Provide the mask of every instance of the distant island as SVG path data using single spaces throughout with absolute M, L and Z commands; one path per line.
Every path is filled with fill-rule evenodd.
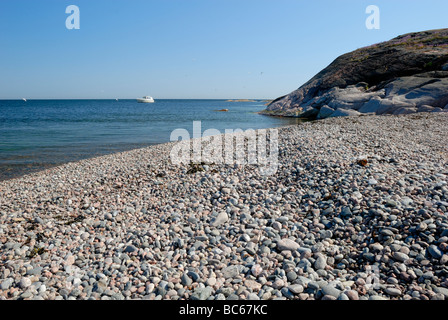
M 448 111 L 448 29 L 440 29 L 401 35 L 389 41 L 362 48 L 338 57 L 335 61 L 298 89 L 288 95 L 275 99 L 261 114 L 299 117 L 315 119 L 342 116 L 359 115 L 364 113 L 400 115 L 421 112 L 435 112 Z
M 229 99 L 231 100 L 227 100 L 227 102 L 255 102 L 255 100 L 247 99 L 234 99 L 236 100 Z

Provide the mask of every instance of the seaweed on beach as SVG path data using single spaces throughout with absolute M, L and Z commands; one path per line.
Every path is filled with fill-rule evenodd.
M 357 161 L 357 164 L 364 167 L 367 166 L 368 162 L 368 160 L 366 159 L 361 159 Z
M 65 225 L 70 225 L 78 222 L 82 222 L 85 218 L 86 217 L 79 215 L 81 216 L 78 216 L 73 219 L 66 222 Z
M 187 174 L 193 174 L 198 172 L 205 171 L 204 167 L 202 166 L 206 164 L 202 162 L 200 163 L 190 163 L 189 165 L 190 167 L 188 171 L 187 170 Z
M 29 258 L 33 258 L 38 255 L 42 255 L 46 250 L 43 248 L 38 247 L 34 247 L 31 251 L 29 255 L 28 256 Z
M 194 173 L 206 171 L 206 168 L 203 166 L 214 166 L 215 164 L 214 162 L 210 163 L 202 162 L 198 163 L 193 162 L 189 163 L 189 168 L 187 172 L 187 174 L 194 174 Z M 209 171 L 213 173 L 215 173 L 219 172 L 215 169 L 213 169 Z

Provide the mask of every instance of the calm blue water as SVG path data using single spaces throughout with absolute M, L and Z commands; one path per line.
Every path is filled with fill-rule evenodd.
M 217 129 L 224 133 L 224 129 L 257 129 L 274 127 L 297 123 L 301 120 L 287 118 L 269 117 L 255 114 L 265 108 L 262 101 L 252 102 L 229 102 L 225 100 L 157 100 L 152 104 L 141 104 L 133 100 L 42 100 L 16 101 L 0 100 L 0 181 L 71 161 L 147 146 L 153 144 L 169 142 L 171 133 L 174 129 L 181 128 L 187 129 L 192 134 L 193 121 L 202 121 L 202 131 L 211 128 Z M 215 112 L 220 109 L 229 109 L 229 112 Z

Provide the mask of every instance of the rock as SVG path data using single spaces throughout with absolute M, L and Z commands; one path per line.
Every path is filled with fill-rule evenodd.
M 338 298 L 341 293 L 341 291 L 333 286 L 329 284 L 324 286 L 321 289 L 323 294 L 326 295 L 333 296 L 334 298 Z
M 263 270 L 261 266 L 258 264 L 256 264 L 252 266 L 251 271 L 251 272 L 253 276 L 257 277 L 261 274 Z
M 213 220 L 212 218 L 211 224 L 212 226 L 217 227 L 225 223 L 230 219 L 225 211 L 221 211 Z
M 331 116 L 335 110 L 331 108 L 327 105 L 323 105 L 320 110 L 318 115 L 318 119 L 323 119 Z
M 309 107 L 305 107 L 300 115 L 301 117 L 306 118 L 310 118 L 312 119 L 317 117 L 319 113 L 319 109 L 308 106 Z
M 25 289 L 29 287 L 32 283 L 30 278 L 24 277 L 22 278 L 21 278 L 19 282 L 19 286 L 20 288 Z
M 325 269 L 325 268 L 327 264 L 327 258 L 321 255 L 316 259 L 316 260 L 314 264 L 314 269 L 316 270 L 320 270 Z
M 236 278 L 240 273 L 239 267 L 235 265 L 231 266 L 229 266 L 223 269 L 222 271 L 223 277 L 227 279 L 230 278 Z
M 391 207 L 394 208 L 398 206 L 398 203 L 395 201 L 391 199 L 387 199 L 385 204 L 387 207 Z
M 184 273 L 181 277 L 181 283 L 185 286 L 191 286 L 191 285 L 193 281 L 188 275 Z
M 245 280 L 244 285 L 249 289 L 255 291 L 259 291 L 261 289 L 262 285 L 263 284 L 256 282 L 258 281 L 252 280 Z
M 129 245 L 125 248 L 124 252 L 129 253 L 130 253 L 138 251 L 138 250 L 135 246 L 131 245 Z
M 351 217 L 352 216 L 352 212 L 350 208 L 346 206 L 342 208 L 341 212 L 341 216 L 343 219 L 347 219 Z
M 436 287 L 434 290 L 434 292 L 443 294 L 445 297 L 445 299 L 448 299 L 448 288 L 440 287 Z
M 355 110 L 349 109 L 338 109 L 335 111 L 329 116 L 330 118 L 334 117 L 338 117 L 355 116 L 359 116 L 361 113 Z
M 35 268 L 28 270 L 26 274 L 29 275 L 40 275 L 43 269 L 43 267 L 35 267 Z
M 292 271 L 288 271 L 286 275 L 289 282 L 292 282 L 296 280 L 297 278 L 297 273 L 295 271 L 291 270 Z
M 400 296 L 402 293 L 400 289 L 391 287 L 389 287 L 385 289 L 385 293 L 386 293 L 392 296 Z
M 0 289 L 3 290 L 8 290 L 14 282 L 14 279 L 12 278 L 8 278 L 4 280 L 3 280 L 0 285 Z
M 438 247 L 434 245 L 430 245 L 427 250 L 428 250 L 428 252 L 433 258 L 438 259 L 442 258 L 443 253 L 441 251 Z
M 374 243 L 369 246 L 369 248 L 374 252 L 380 252 L 384 249 L 383 245 L 382 245 L 379 243 Z
M 193 271 L 189 271 L 187 274 L 194 282 L 198 282 L 200 279 L 200 278 L 199 274 Z
M 292 293 L 297 295 L 303 292 L 304 291 L 304 287 L 302 285 L 298 284 L 292 284 L 294 285 L 290 285 L 288 288 Z
M 287 287 L 283 287 L 281 290 L 281 294 L 288 299 L 294 299 L 294 295 Z
M 435 108 L 431 106 L 427 105 L 423 105 L 419 107 L 418 106 L 417 112 L 430 112 L 434 111 Z
M 394 113 L 391 114 L 396 115 L 403 115 L 415 113 L 418 111 L 417 108 L 413 107 L 402 107 L 392 112 Z
M 388 298 L 381 296 L 377 295 L 373 295 L 369 297 L 369 300 L 374 300 L 372 301 L 381 300 L 389 300 Z
M 327 117 L 358 115 L 350 111 L 365 113 L 388 114 L 407 114 L 419 111 L 418 106 L 425 112 L 430 109 L 425 106 L 444 107 L 448 98 L 448 73 L 446 69 L 448 52 L 448 48 L 437 46 L 438 50 L 431 50 L 436 44 L 437 39 L 447 37 L 448 29 L 440 29 L 413 33 L 399 36 L 394 39 L 350 52 L 341 56 L 298 89 L 285 96 L 276 99 L 270 103 L 264 113 L 276 115 L 289 115 L 293 110 L 299 116 L 325 118 L 330 111 L 327 107 L 337 110 Z M 324 110 L 322 116 L 311 113 L 311 110 Z
M 337 300 L 349 301 L 350 300 L 349 298 L 346 294 L 342 293 L 341 293 Z
M 440 264 L 448 264 L 448 254 L 444 254 L 440 260 Z
M 209 277 L 206 281 L 206 285 L 209 286 L 213 287 L 217 282 L 216 278 L 212 277 L 210 279 Z
M 213 291 L 214 290 L 210 287 L 206 287 L 204 288 L 196 288 L 195 292 L 192 294 L 191 299 L 192 300 L 206 300 L 212 295 Z
M 373 97 L 373 98 L 363 105 L 358 111 L 361 113 L 371 113 L 378 114 L 378 111 L 381 105 L 382 99 L 379 97 Z
M 280 251 L 288 250 L 289 251 L 295 251 L 299 249 L 300 247 L 300 245 L 296 242 L 290 239 L 281 239 L 281 240 L 277 242 L 277 249 Z
M 44 224 L 44 220 L 42 218 L 38 217 L 37 216 L 34 220 L 35 223 L 38 224 Z
M 254 301 L 260 300 L 260 298 L 254 293 L 249 293 L 248 298 L 247 296 L 247 300 Z
M 401 262 L 406 262 L 404 261 L 409 260 L 409 256 L 401 252 L 394 252 L 393 254 L 393 258 L 398 261 Z
M 357 291 L 355 290 L 349 290 L 345 292 L 345 293 L 350 300 L 355 300 L 355 301 L 359 300 L 359 296 Z

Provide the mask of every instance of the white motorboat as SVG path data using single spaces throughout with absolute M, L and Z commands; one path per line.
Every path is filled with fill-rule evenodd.
M 137 99 L 137 102 L 142 103 L 154 103 L 154 99 L 152 97 L 148 96 L 144 96 L 143 98 Z

